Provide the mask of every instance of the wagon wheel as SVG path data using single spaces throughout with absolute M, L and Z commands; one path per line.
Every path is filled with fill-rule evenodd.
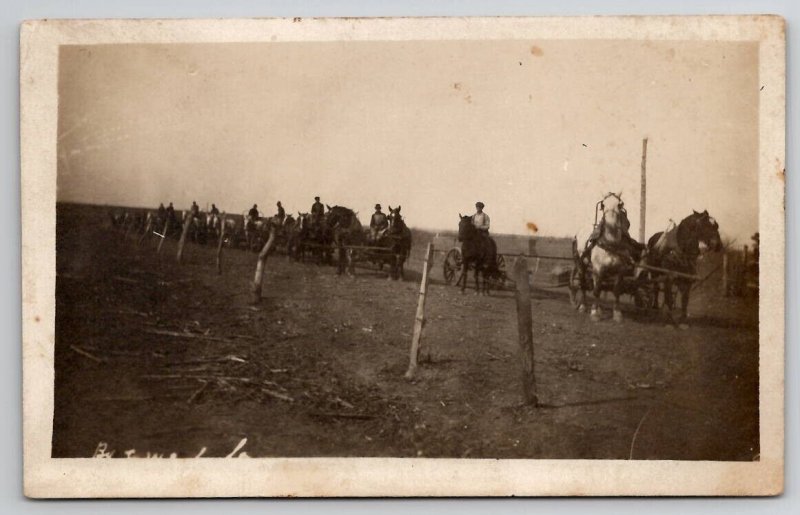
M 443 263 L 443 273 L 446 284 L 452 284 L 456 278 L 458 274 L 460 274 L 463 264 L 461 253 L 458 248 L 452 248 L 447 254 Z
M 489 279 L 491 283 L 496 289 L 502 289 L 505 285 L 508 278 L 505 269 L 505 257 L 501 254 L 497 254 L 496 259 L 496 266 L 497 274 Z

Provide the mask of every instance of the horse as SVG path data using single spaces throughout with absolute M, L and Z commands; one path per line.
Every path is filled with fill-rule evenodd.
M 332 236 L 332 240 L 338 250 L 337 275 L 345 273 L 354 277 L 354 256 L 353 249 L 347 249 L 346 246 L 359 245 L 363 245 L 366 239 L 363 227 L 353 210 L 342 206 L 327 207 L 326 218 L 326 226 L 330 229 Z
M 219 238 L 221 231 L 222 226 L 221 223 L 222 222 L 220 214 L 208 212 L 205 218 L 205 225 L 207 229 L 208 234 L 215 239 Z
M 329 263 L 331 260 L 331 253 L 330 246 L 332 242 L 332 232 L 327 223 L 327 217 L 324 213 L 321 217 L 315 218 L 311 214 L 298 212 L 298 218 L 293 231 L 289 238 L 289 244 L 292 249 L 293 257 L 300 262 L 305 260 L 306 253 L 310 250 L 313 257 L 315 257 L 317 264 Z
M 674 225 L 666 231 L 657 232 L 648 240 L 645 264 L 677 272 L 690 275 L 696 275 L 696 262 L 701 252 L 701 243 L 712 251 L 720 251 L 722 247 L 718 222 L 705 210 L 701 213 L 694 210 L 692 214 L 683 219 L 676 227 Z M 653 278 L 664 280 L 664 304 L 668 322 L 674 324 L 672 313 L 674 307 L 673 284 L 677 287 L 681 297 L 681 313 L 678 326 L 682 328 L 687 328 L 689 298 L 693 280 L 687 277 L 674 277 L 667 273 L 652 271 Z M 656 279 L 652 308 L 658 309 L 659 284 Z
M 386 230 L 377 241 L 372 244 L 375 246 L 385 248 L 386 251 L 369 252 L 370 260 L 378 263 L 382 266 L 384 263 L 388 263 L 390 267 L 389 279 L 404 279 L 404 264 L 410 253 L 411 243 L 411 231 L 406 225 L 400 212 L 401 205 L 394 209 L 389 205 L 389 214 L 387 217 L 389 224 Z
M 641 258 L 642 247 L 630 238 L 628 231 L 630 224 L 620 194 L 609 193 L 597 204 L 602 211 L 602 217 L 593 234 L 594 243 L 589 252 L 589 264 L 585 263 L 584 256 L 578 256 L 577 249 L 574 249 L 579 285 L 582 295 L 578 308 L 583 313 L 586 291 L 591 286 L 594 298 L 590 316 L 592 321 L 599 321 L 601 317 L 600 294 L 608 286 L 604 284 L 609 277 L 613 280 L 612 291 L 614 295 L 613 318 L 614 322 L 621 322 L 623 318 L 620 306 L 620 296 L 626 292 L 624 283 L 625 275 L 630 273 Z M 591 284 L 586 276 L 586 268 L 591 267 Z
M 223 242 L 230 248 L 237 248 L 242 237 L 244 229 L 243 226 L 243 219 L 238 219 L 228 214 L 223 221 L 225 234 Z
M 456 284 L 462 281 L 461 294 L 465 292 L 467 280 L 467 272 L 472 267 L 475 272 L 475 279 L 476 295 L 482 293 L 489 295 L 489 279 L 495 278 L 500 274 L 497 265 L 497 249 L 496 244 L 492 238 L 482 235 L 474 225 L 471 216 L 459 214 L 459 222 L 458 239 L 461 243 L 462 267 L 461 274 Z M 483 289 L 480 288 L 479 279 L 479 273 L 483 278 Z

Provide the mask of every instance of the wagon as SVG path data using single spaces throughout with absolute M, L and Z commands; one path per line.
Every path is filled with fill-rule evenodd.
M 456 286 L 460 285 L 459 279 L 462 272 L 463 264 L 463 260 L 460 248 L 454 246 L 446 254 L 443 264 L 443 274 L 446 284 L 450 285 L 455 282 Z M 499 289 L 503 287 L 507 280 L 507 274 L 505 270 L 505 258 L 503 254 L 498 253 L 496 257 L 496 263 L 499 274 L 498 276 L 490 279 L 492 286 Z
M 623 279 L 622 293 L 631 296 L 636 308 L 646 308 L 652 306 L 655 293 L 655 282 L 647 271 L 637 276 L 633 267 L 630 274 L 626 274 Z M 584 299 L 579 298 L 579 292 L 591 292 L 594 287 L 594 280 L 590 266 L 577 264 L 571 271 L 568 285 L 570 300 L 574 307 L 579 307 Z M 611 276 L 601 286 L 602 292 L 614 290 L 614 282 L 616 278 Z M 584 266 L 583 277 L 581 277 L 581 266 Z

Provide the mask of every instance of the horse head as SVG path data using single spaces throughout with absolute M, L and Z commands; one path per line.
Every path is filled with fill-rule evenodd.
M 472 220 L 472 217 L 468 215 L 462 215 L 459 213 L 460 222 L 459 220 L 458 240 L 462 242 L 471 240 L 474 238 L 476 230 Z
M 608 193 L 599 204 L 603 212 L 604 238 L 617 242 L 622 238 L 622 233 L 629 229 L 630 224 L 627 218 L 627 213 L 624 207 L 624 203 L 621 198 L 621 194 Z
M 405 226 L 402 216 L 400 213 L 400 205 L 395 210 L 389 205 L 389 213 L 387 217 L 389 224 L 389 232 L 398 232 L 402 231 Z
M 698 241 L 704 243 L 711 251 L 718 251 L 722 249 L 722 244 L 719 232 L 719 226 L 716 220 L 710 216 L 706 209 L 701 214 L 693 209 L 693 213 L 695 231 Z

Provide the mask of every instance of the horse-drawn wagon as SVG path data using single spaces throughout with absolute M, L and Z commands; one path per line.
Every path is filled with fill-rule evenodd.
M 460 247 L 455 246 L 448 250 L 443 261 L 443 275 L 445 283 L 449 285 L 455 283 L 456 286 L 460 286 L 462 282 L 467 281 L 467 275 L 464 271 L 464 261 Z M 490 282 L 495 289 L 502 289 L 506 283 L 507 279 L 507 274 L 505 270 L 506 262 L 503 254 L 497 253 L 495 258 L 497 273 L 488 278 Z
M 665 231 L 654 234 L 645 245 L 632 240 L 628 234 L 629 224 L 624 206 L 619 194 L 610 193 L 596 204 L 594 230 L 585 250 L 579 254 L 577 239 L 573 240 L 573 254 L 575 266 L 570 277 L 569 290 L 573 305 L 582 310 L 586 303 L 586 290 L 593 290 L 592 319 L 599 319 L 600 312 L 599 297 L 603 291 L 612 291 L 614 295 L 614 320 L 619 321 L 623 318 L 618 302 L 621 295 L 627 294 L 633 297 L 636 306 L 642 308 L 657 308 L 659 292 L 663 291 L 668 317 L 672 318 L 671 312 L 674 307 L 674 300 L 679 292 L 681 299 L 681 322 L 686 320 L 691 289 L 704 281 L 696 273 L 696 262 L 701 252 L 700 244 L 713 251 L 719 251 L 721 246 L 718 223 L 706 212 L 694 212 L 682 220 L 677 227 L 673 222 Z

